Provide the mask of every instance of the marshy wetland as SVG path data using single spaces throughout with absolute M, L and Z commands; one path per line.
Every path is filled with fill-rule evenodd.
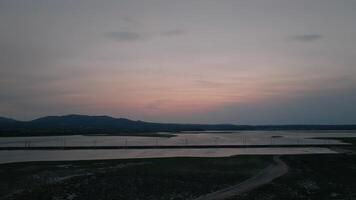
M 116 138 L 118 136 L 66 136 L 66 145 L 90 145 L 90 141 L 96 140 L 98 146 L 105 144 L 109 146 L 130 139 L 125 145 L 148 145 L 157 144 L 157 139 L 165 145 L 173 145 L 182 144 L 182 148 L 176 149 L 128 149 L 106 150 L 99 149 L 87 150 L 33 150 L 29 149 L 25 150 L 1 150 L 0 153 L 3 164 L 0 165 L 0 199 L 4 200 L 17 199 L 31 200 L 38 199 L 48 200 L 115 199 L 155 199 L 159 200 L 172 199 L 179 200 L 200 199 L 204 200 L 213 199 L 241 199 L 245 200 L 256 199 L 315 199 L 354 199 L 356 186 L 352 181 L 356 174 L 356 158 L 353 153 L 356 141 L 352 132 L 305 132 L 300 134 L 289 132 L 241 132 L 237 133 L 183 133 L 171 138 L 133 137 Z M 1 141 L 1 146 L 21 145 L 23 141 L 31 140 L 33 145 L 56 145 L 56 141 L 63 141 L 63 137 L 26 137 L 22 138 L 7 138 Z M 244 144 L 271 145 L 271 148 L 185 148 L 187 139 L 190 144 L 196 143 L 204 146 L 212 143 L 216 145 L 226 145 L 234 142 Z M 280 144 L 297 144 L 301 147 L 272 147 Z M 306 144 L 311 145 L 326 145 L 322 147 L 305 147 Z

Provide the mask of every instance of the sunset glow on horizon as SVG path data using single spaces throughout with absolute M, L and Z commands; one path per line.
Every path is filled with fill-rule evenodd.
M 0 2 L 0 20 L 2 28 L 0 35 L 0 115 L 22 119 L 31 119 L 46 115 L 78 114 L 105 115 L 151 121 L 197 123 L 235 123 L 239 124 L 300 123 L 356 123 L 356 64 L 356 3 L 352 1 L 313 0 L 289 1 L 282 0 L 220 1 L 211 0 L 183 1 L 149 0 L 59 1 L 52 0 L 20 1 L 6 0 Z

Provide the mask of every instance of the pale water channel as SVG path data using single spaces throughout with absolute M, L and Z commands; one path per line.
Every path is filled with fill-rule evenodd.
M 240 132 L 189 132 L 177 134 L 175 137 L 146 137 L 124 136 L 80 136 L 82 135 L 68 136 L 34 137 L 14 137 L 0 138 L 0 147 L 18 147 L 29 146 L 33 147 L 48 146 L 132 146 L 156 145 L 158 146 L 165 145 L 263 145 L 282 145 L 295 144 L 293 145 L 320 144 L 325 145 L 342 143 L 337 140 L 312 139 L 316 137 L 320 138 L 325 137 L 356 137 L 356 132 L 331 132 L 329 131 L 325 132 L 259 131 L 242 131 Z M 108 159 L 141 158 L 172 157 L 219 157 L 248 154 L 253 155 L 265 154 L 269 155 L 282 154 L 287 154 L 336 153 L 328 148 L 314 147 L 292 147 L 278 148 L 236 148 L 188 149 L 129 149 L 107 150 L 13 150 L 9 151 L 5 150 L 0 151 L 0 163 L 31 161 L 75 160 Z

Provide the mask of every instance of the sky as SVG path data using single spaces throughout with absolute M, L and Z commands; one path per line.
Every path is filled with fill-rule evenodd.
M 356 1 L 350 0 L 163 0 L 0 0 L 0 115 L 23 120 L 28 120 L 48 115 L 80 114 L 103 115 L 158 122 L 211 123 L 257 124 L 348 124 L 356 122 Z

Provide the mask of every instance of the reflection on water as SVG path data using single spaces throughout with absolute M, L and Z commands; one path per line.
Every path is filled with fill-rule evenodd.
M 20 137 L 0 138 L 0 147 L 13 146 L 17 147 L 34 146 L 121 146 L 144 145 L 224 145 L 262 145 L 285 144 L 337 144 L 341 142 L 334 140 L 310 139 L 317 137 L 356 137 L 356 133 L 348 132 L 294 132 L 272 131 L 240 131 L 242 132 L 222 133 L 214 133 L 204 132 L 192 133 L 176 134 L 176 137 L 172 137 L 168 138 L 164 137 L 147 137 L 125 136 L 84 136 L 80 135 L 70 136 L 33 137 Z
M 20 137 L 0 138 L 0 147 L 8 147 L 63 146 L 120 146 L 143 145 L 264 145 L 299 144 L 303 145 L 308 144 L 340 144 L 341 142 L 337 140 L 333 140 L 311 139 L 316 137 L 320 138 L 325 137 L 356 137 L 356 133 L 348 132 L 319 132 L 263 131 L 242 131 L 238 132 L 226 133 L 222 132 L 216 133 L 209 132 L 187 133 L 178 134 L 174 137 L 169 138 L 163 137 L 141 137 L 119 136 L 80 136 L 82 135 L 68 136 L 36 137 Z M 208 149 L 134 149 L 108 150 L 30 150 L 0 151 L 0 163 L 28 161 L 61 160 L 77 160 L 100 159 L 141 158 L 162 157 L 188 156 L 197 157 L 216 157 L 249 154 L 295 154 L 318 153 L 336 153 L 326 148 L 316 148 L 272 148 Z
M 271 155 L 284 154 L 282 155 L 291 154 L 305 154 L 316 153 L 320 154 L 331 153 L 337 153 L 327 148 L 316 148 L 312 147 L 310 148 L 249 148 L 213 149 L 142 149 L 100 150 L 26 150 L 0 151 L 0 163 L 20 162 L 29 161 L 49 161 L 72 160 L 84 160 L 107 159 L 117 159 L 140 158 L 149 158 L 172 157 L 223 157 L 237 155 Z

